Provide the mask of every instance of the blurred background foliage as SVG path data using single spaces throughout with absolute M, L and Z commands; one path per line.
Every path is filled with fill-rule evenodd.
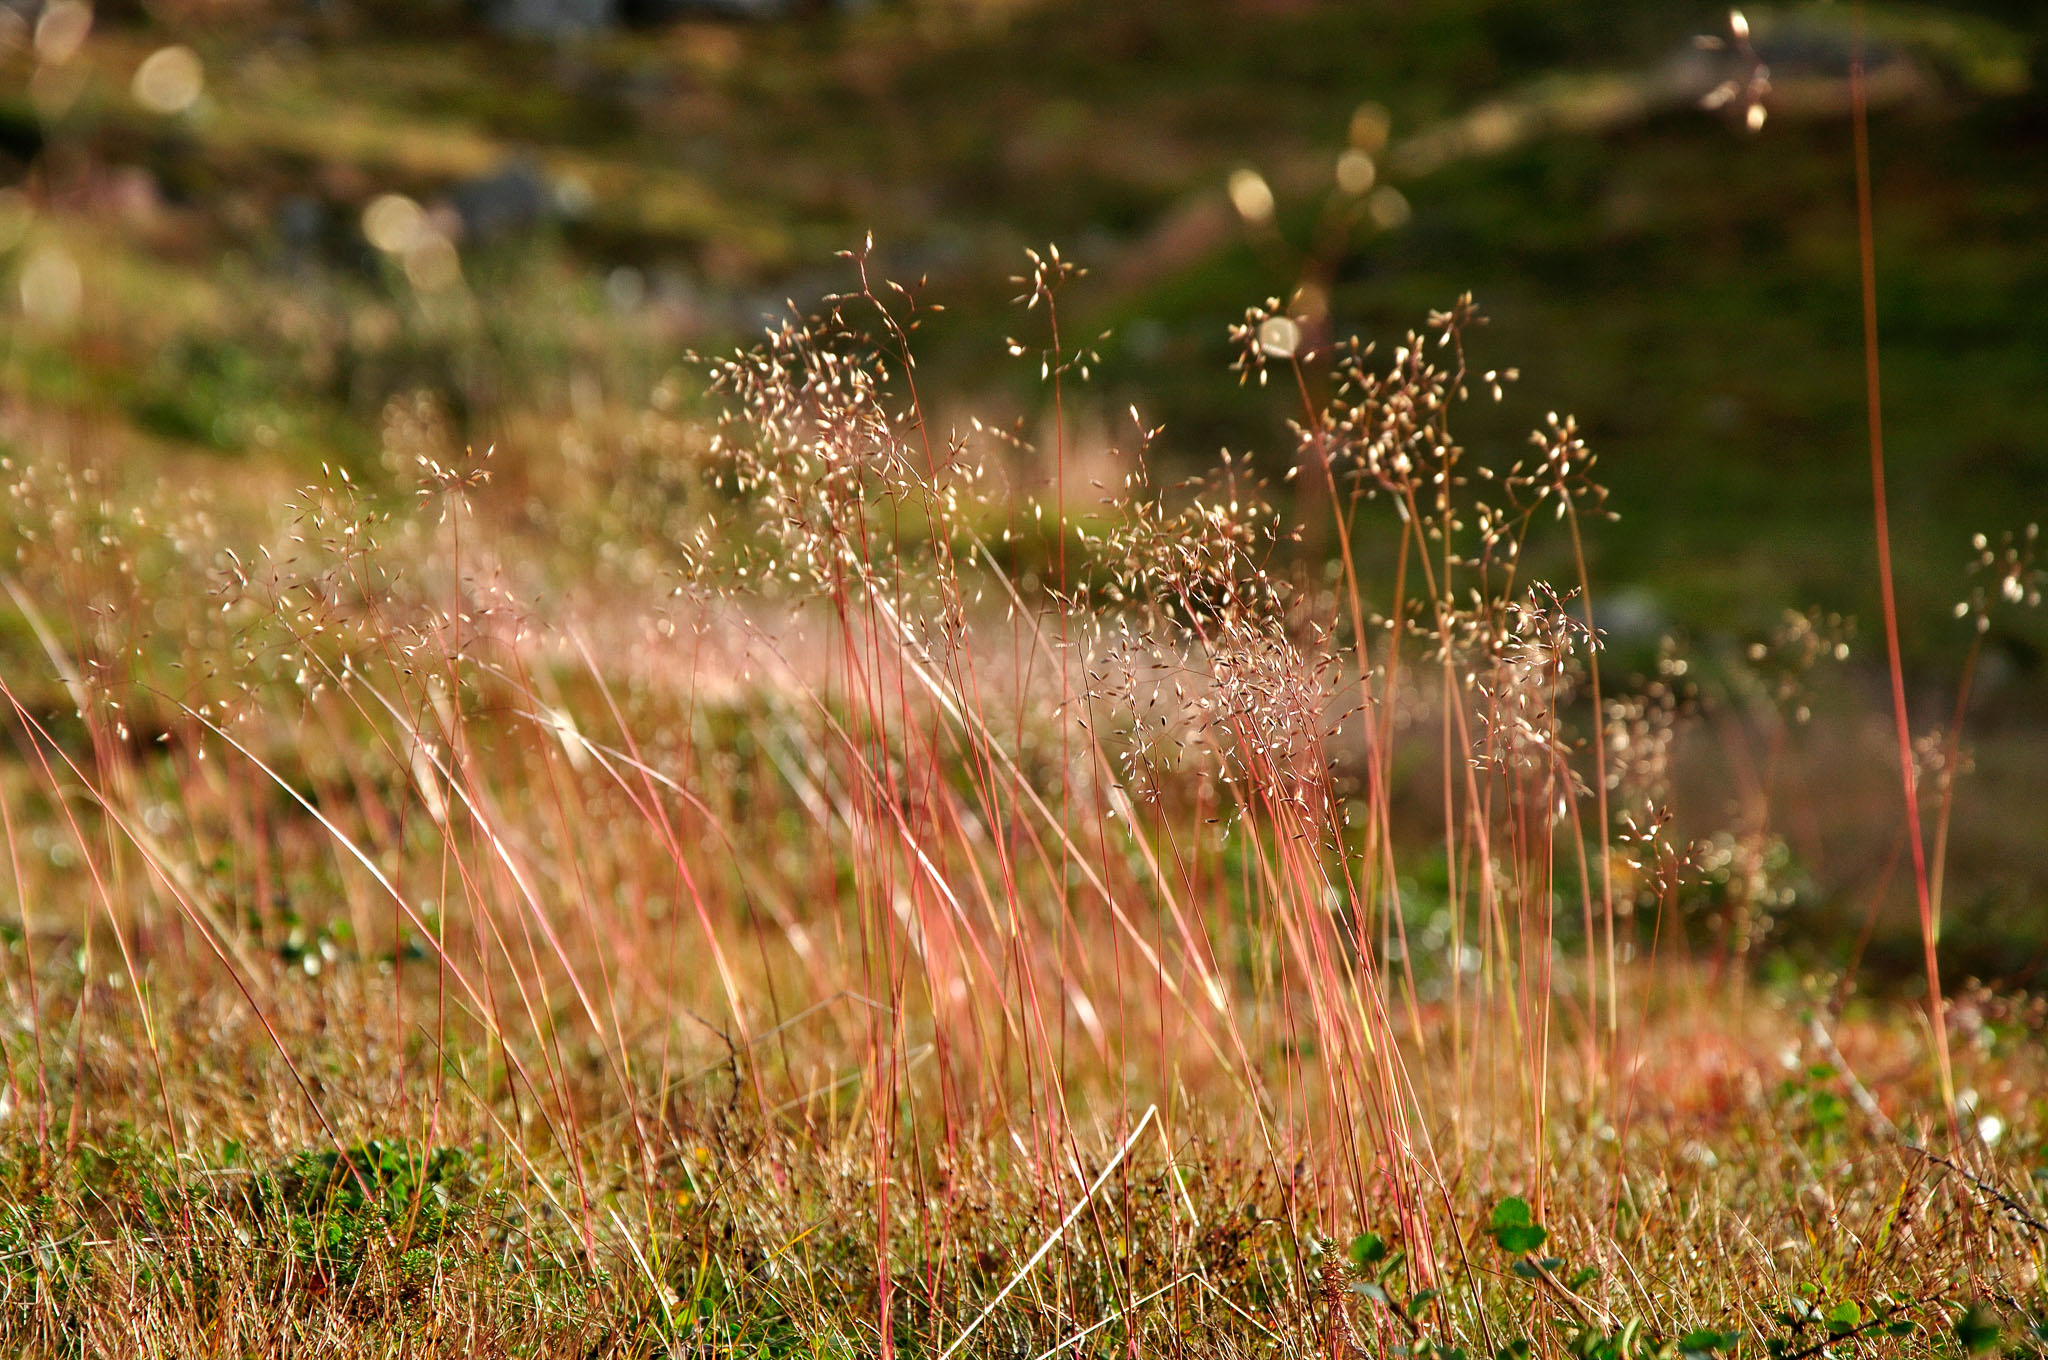
M 390 487 L 389 428 L 430 407 L 451 445 L 495 446 L 497 478 L 539 533 L 590 544 L 653 525 L 674 443 L 646 442 L 639 465 L 604 454 L 641 411 L 691 410 L 702 383 L 685 363 L 852 282 L 832 253 L 875 233 L 877 273 L 926 283 L 920 383 L 942 422 L 978 415 L 1040 436 L 1049 418 L 1036 364 L 1009 354 L 1021 250 L 1053 240 L 1091 272 L 1062 303 L 1065 332 L 1100 351 L 1090 385 L 1069 409 L 1076 459 L 1102 477 L 1132 404 L 1165 429 L 1157 455 L 1195 467 L 1225 445 L 1286 469 L 1288 401 L 1230 378 L 1227 328 L 1251 303 L 1277 295 L 1324 333 L 1387 343 L 1467 289 L 1492 317 L 1478 362 L 1519 368 L 1522 382 L 1468 432 L 1507 458 L 1552 407 L 1580 417 L 1622 518 L 1589 543 L 1616 665 L 1645 668 L 1666 632 L 1711 651 L 1809 605 L 1875 620 L 1848 96 L 1851 6 L 1812 3 L 1748 11 L 1771 116 L 1752 131 L 1741 98 L 1703 109 L 1703 96 L 1754 73 L 1744 54 L 1695 41 L 1730 31 L 1726 7 L 1672 0 L 261 0 L 0 2 L 1 440 L 16 454 L 56 447 L 200 482 L 259 507 L 333 463 Z M 1867 6 L 1884 380 L 1902 613 L 1916 697 L 1937 723 L 1968 631 L 1950 612 L 1966 592 L 1971 537 L 2039 519 L 2048 481 L 2048 8 L 2027 0 Z M 2048 763 L 2040 616 L 1996 626 L 1974 691 L 1994 802 L 1958 855 L 2008 915 L 2043 877 L 2037 775 Z M 558 469 L 581 458 L 617 484 L 572 524 Z M 1043 485 L 1050 468 L 1020 458 L 1018 485 Z

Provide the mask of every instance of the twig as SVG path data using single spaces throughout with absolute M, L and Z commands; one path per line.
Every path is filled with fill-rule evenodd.
M 2017 1223 L 2044 1237 L 2048 1237 L 2048 1224 L 2031 1212 L 2024 1202 L 1955 1161 L 1909 1142 L 1907 1147 L 1922 1158 L 1958 1176 L 1973 1188 L 1992 1199 Z
M 1585 1325 L 1594 1326 L 1611 1333 L 1615 1328 L 1615 1322 L 1611 1316 L 1570 1289 L 1534 1256 L 1526 1256 L 1523 1262 L 1546 1287 Z
M 1800 1350 L 1781 1356 L 1777 1360 L 1810 1360 L 1828 1349 L 1890 1323 L 1902 1313 L 1921 1308 L 1941 1297 L 1938 1291 L 1924 1295 L 1898 1307 L 1875 1312 L 1872 1317 L 1852 1328 L 1839 1332 L 1832 1331 L 1820 1340 Z

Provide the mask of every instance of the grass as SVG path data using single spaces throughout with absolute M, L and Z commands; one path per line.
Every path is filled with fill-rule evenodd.
M 1466 448 L 1455 430 L 1497 379 L 1466 360 L 1483 319 L 1463 300 L 1395 347 L 1304 352 L 1300 319 L 1256 309 L 1238 331 L 1243 375 L 1299 388 L 1301 442 L 1338 542 L 1394 541 L 1394 577 L 1318 573 L 1246 464 L 1227 461 L 1198 486 L 1155 488 L 1142 427 L 1085 519 L 1020 503 L 998 481 L 1012 446 L 984 429 L 938 437 L 904 361 L 917 302 L 861 280 L 835 308 L 709 370 L 729 417 L 708 433 L 656 405 L 642 422 L 691 529 L 673 571 L 583 562 L 601 591 L 562 578 L 566 560 L 481 460 L 449 454 L 430 406 L 387 427 L 386 465 L 412 468 L 418 495 L 394 501 L 336 475 L 239 543 L 209 520 L 208 495 L 102 459 L 16 465 L 10 595 L 58 688 L 8 677 L 16 752 L 3 791 L 18 926 L 10 933 L 5 1330 L 36 1353 L 968 1354 L 973 1353 L 1769 1355 L 2031 1353 L 2042 1251 L 2040 1009 L 2021 996 L 1976 988 L 1944 1008 L 1953 1072 L 1938 1064 L 1927 1011 L 1837 969 L 1768 982 L 1768 932 L 1807 892 L 1777 822 L 1781 764 L 1837 645 L 1828 619 L 1805 620 L 1704 686 L 1673 656 L 1655 682 L 1596 684 L 1584 580 L 1556 594 L 1523 578 L 1525 543 L 1598 534 L 1606 500 L 1574 424 L 1548 423 L 1523 455 Z M 1682 839 L 1670 803 L 1688 742 L 1769 754 L 1740 816 L 1719 838 Z M 1046 254 L 1019 281 L 1054 401 L 1082 377 L 1058 324 L 1073 268 Z M 1984 610 L 2024 604 L 2039 582 L 2025 544 L 1988 552 Z
M 30 1355 L 1355 1355 L 1642 1360 L 2042 1354 L 2048 1343 L 2048 1079 L 2025 815 L 2039 747 L 1986 696 L 2038 622 L 2037 534 L 1954 536 L 1971 574 L 1937 581 L 1903 547 L 1883 595 L 1889 685 L 1875 688 L 1839 600 L 1785 613 L 1803 579 L 1759 549 L 1743 633 L 1621 637 L 1628 585 L 1705 576 L 1692 549 L 1625 537 L 1648 478 L 1550 405 L 1600 368 L 1523 348 L 1574 230 L 1517 230 L 1506 325 L 1453 294 L 1385 324 L 1425 274 L 1362 288 L 1345 259 L 1285 258 L 1319 286 L 1242 311 L 1314 219 L 1284 166 L 1237 185 L 1241 223 L 1174 269 L 1103 286 L 1056 250 L 1026 252 L 1002 318 L 945 312 L 855 251 L 816 312 L 665 373 L 678 334 L 598 296 L 579 255 L 675 231 L 759 244 L 698 200 L 686 225 L 561 224 L 538 245 L 452 247 L 432 217 L 349 267 L 223 264 L 224 211 L 182 220 L 207 244 L 72 223 L 53 154 L 19 243 L 91 263 L 80 315 L 37 301 L 9 333 L 0 805 L 9 914 L 0 921 L 0 1341 Z M 531 78 L 537 50 L 399 39 L 249 82 L 237 137 L 290 114 L 328 157 L 449 174 L 562 111 L 545 90 L 502 108 L 459 73 L 480 52 Z M 836 69 L 847 109 L 864 81 L 959 81 L 1022 39 L 1056 75 L 1099 76 L 1096 32 L 1027 7 L 981 31 L 894 9 L 838 30 L 686 31 L 590 48 L 601 65 L 661 42 L 689 45 L 706 85 L 670 113 L 741 97 L 778 137 L 805 111 L 789 72 Z M 1883 198 L 1847 258 L 1816 188 L 1804 289 L 1694 261 L 1699 323 L 1788 307 L 1750 357 L 1782 367 L 1814 316 L 1888 310 Z M 1627 27 L 1510 9 L 1418 19 L 1458 56 L 1413 89 L 1418 110 L 1624 42 Z M 1166 330 L 1153 361 L 1247 430 L 1255 451 L 1196 461 L 1132 390 L 1101 321 L 1208 315 L 1229 287 L 1213 368 Z M 1853 474 L 1665 463 L 1703 553 L 1732 554 L 1763 500 L 1789 526 L 1869 487 Z M 1276 123 L 1309 140 L 1349 16 L 1315 8 L 1242 29 L 1285 55 Z M 1567 136 L 1445 170 L 1572 198 L 1600 158 Z M 634 118 L 592 110 L 554 152 L 587 177 L 640 175 Z M 1256 60 L 1137 6 L 1109 36 L 1193 70 Z M 1175 144 L 1228 145 L 1202 82 L 1138 76 L 1113 98 L 1172 102 Z M 1853 429 L 1855 378 L 1819 361 L 1779 392 L 1790 421 Z M 1914 456 L 1882 456 L 1873 370 L 1871 453 L 1901 539 L 1936 529 Z M 1040 109 L 1014 174 L 1084 155 L 1079 106 Z M 1043 212 L 1088 214 L 1125 192 L 1134 232 L 1156 194 L 1099 165 Z M 1592 331 L 1610 370 L 1657 372 L 1624 337 L 1671 334 L 1614 305 Z M 286 163 L 196 122 L 196 164 Z M 955 355 L 1000 332 L 1016 376 L 967 381 Z M 1408 265 L 1486 237 L 1368 236 Z M 1653 418 L 1680 359 L 1601 424 Z M 1980 26 L 1960 59 L 2003 72 L 2004 30 Z M 974 164 L 974 120 L 958 118 L 932 154 Z M 1959 868 L 1973 854 L 2012 878 L 2012 908 Z M 348 120 L 320 117 L 345 76 L 371 88 Z M 908 155 L 906 139 L 848 118 L 843 136 Z M 1708 158 L 1702 129 L 1637 135 Z M 1771 226 L 1727 193 L 1733 238 Z M 2013 510 L 1993 477 L 1957 502 Z M 722 67 L 759 48 L 800 64 Z M 410 148 L 422 107 L 449 124 Z

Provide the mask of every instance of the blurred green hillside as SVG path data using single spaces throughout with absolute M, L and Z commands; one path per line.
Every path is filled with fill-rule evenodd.
M 877 1 L 741 22 L 680 3 L 597 23 L 609 6 L 109 4 L 68 53 L 45 8 L 9 8 L 0 121 L 0 243 L 12 281 L 4 366 L 13 442 L 79 419 L 130 447 L 260 487 L 333 459 L 371 468 L 387 402 L 433 391 L 466 437 L 510 462 L 556 457 L 550 424 L 575 409 L 636 408 L 687 348 L 718 346 L 849 281 L 831 254 L 875 231 L 881 268 L 949 306 L 923 336 L 927 387 L 943 409 L 1039 420 L 1035 376 L 1004 353 L 1021 248 L 1054 240 L 1093 272 L 1069 303 L 1069 334 L 1107 333 L 1084 423 L 1137 404 L 1191 460 L 1228 443 L 1285 465 L 1284 404 L 1227 378 L 1225 328 L 1248 304 L 1310 282 L 1333 330 L 1393 342 L 1429 308 L 1471 289 L 1495 320 L 1482 357 L 1524 377 L 1486 438 L 1509 450 L 1553 406 L 1582 418 L 1624 518 L 1596 543 L 1598 575 L 1631 591 L 1614 622 L 1624 644 L 1669 628 L 1742 631 L 1807 603 L 1868 615 L 1872 598 L 1846 81 L 1850 7 L 1823 4 L 1749 13 L 1773 85 L 1757 135 L 1697 98 L 1742 63 L 1692 41 L 1728 30 L 1724 9 L 1687 3 L 1131 0 L 1117 4 Z M 2035 5 L 1870 8 L 1884 371 L 1909 648 L 1948 661 L 1969 536 L 2038 518 L 2048 480 L 2048 113 Z M 1245 220 L 1226 190 L 1246 170 L 1271 194 L 1272 221 Z M 2039 638 L 2014 635 L 1999 650 L 2017 673 L 2036 665 Z M 384 245 L 367 210 L 392 194 Z

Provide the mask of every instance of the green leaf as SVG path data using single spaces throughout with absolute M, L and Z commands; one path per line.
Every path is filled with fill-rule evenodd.
M 1848 1109 L 1846 1102 L 1839 1096 L 1831 1092 L 1822 1091 L 1814 1093 L 1811 1103 L 1811 1112 L 1815 1125 L 1825 1129 L 1831 1129 L 1844 1123 L 1847 1117 Z
M 1839 1335 L 1852 1331 L 1863 1321 L 1862 1309 L 1854 1301 L 1846 1301 L 1836 1305 L 1827 1314 L 1825 1320 L 1830 1330 Z
M 1998 1318 L 1980 1302 L 1969 1306 L 1955 1321 L 1954 1328 L 1958 1342 L 1967 1354 L 1981 1353 L 1991 1348 L 1998 1340 L 2001 1330 Z
M 1529 1204 L 1520 1197 L 1509 1197 L 1496 1204 L 1489 1221 L 1488 1232 L 1502 1250 L 1515 1254 L 1532 1252 L 1541 1247 L 1547 1239 L 1547 1231 L 1535 1222 Z
M 1384 1258 L 1387 1252 L 1387 1244 L 1379 1234 L 1367 1232 L 1359 1235 L 1352 1240 L 1349 1247 L 1349 1256 L 1353 1264 L 1362 1269 Z

